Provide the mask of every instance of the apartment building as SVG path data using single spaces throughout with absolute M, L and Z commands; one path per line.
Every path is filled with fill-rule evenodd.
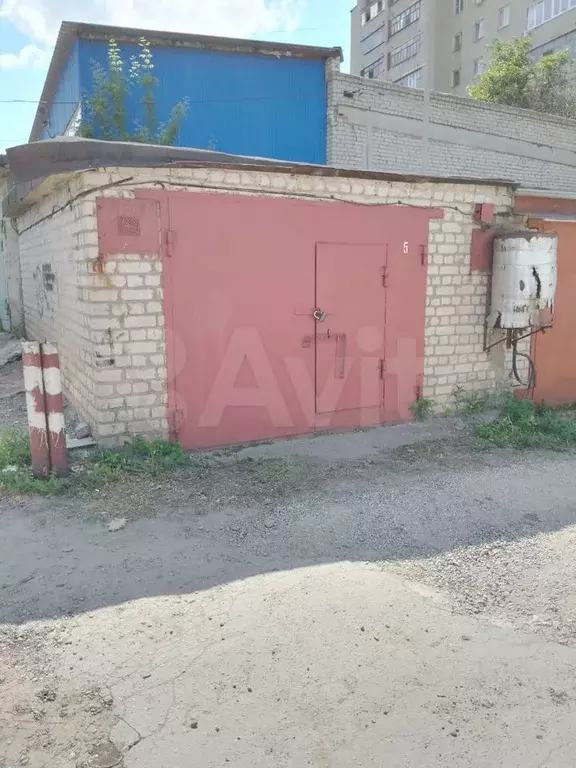
M 384 80 L 405 86 L 423 88 L 427 65 L 430 88 L 466 96 L 466 88 L 489 62 L 488 45 L 495 39 L 503 41 L 523 35 L 531 35 L 534 55 L 539 56 L 551 51 L 569 48 L 576 56 L 576 0 L 447 0 L 359 0 L 351 15 L 351 73 L 365 77 Z

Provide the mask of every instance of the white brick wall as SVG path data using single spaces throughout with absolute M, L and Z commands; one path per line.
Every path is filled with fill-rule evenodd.
M 56 188 L 17 220 L 19 231 L 26 331 L 29 339 L 55 341 L 58 345 L 65 392 L 75 408 L 92 427 L 94 435 L 102 442 L 117 442 L 131 433 L 167 438 L 168 430 L 166 412 L 166 372 L 160 260 L 133 254 L 99 262 L 95 209 L 96 192 L 53 216 L 49 215 L 91 184 L 90 175 L 78 174 L 71 181 Z
M 535 112 L 480 102 L 447 94 L 433 92 L 430 99 L 429 136 L 429 173 L 438 175 L 512 180 L 527 188 L 546 188 L 576 193 L 576 121 Z M 413 173 L 420 173 L 422 168 L 423 94 L 419 90 L 399 87 L 393 84 L 332 72 L 328 80 L 328 163 L 337 167 Z
M 140 256 L 136 254 L 123 254 L 106 260 L 102 266 L 102 275 L 97 277 L 89 290 L 88 299 L 92 313 L 91 336 L 95 357 L 103 363 L 94 372 L 97 383 L 96 405 L 99 416 L 98 435 L 111 441 L 117 436 L 133 433 L 166 438 L 168 434 L 167 411 L 166 369 L 160 259 Z
M 39 202 L 17 219 L 16 226 L 21 233 L 19 239 L 25 328 L 28 339 L 57 342 L 59 349 L 64 388 L 75 407 L 87 421 L 94 422 L 96 411 L 94 381 L 90 371 L 93 363 L 89 328 L 82 286 L 91 276 L 84 249 L 81 244 L 83 232 L 95 232 L 95 219 L 85 206 L 74 206 L 52 216 L 53 210 L 64 203 L 81 189 L 81 178 L 76 178 L 53 189 Z
M 190 194 L 207 189 L 224 193 L 298 195 L 328 200 L 336 199 L 371 205 L 402 204 L 443 209 L 444 217 L 430 222 L 424 393 L 440 405 L 450 402 L 456 385 L 465 389 L 491 389 L 508 377 L 502 352 L 483 352 L 484 324 L 487 307 L 488 276 L 470 273 L 470 249 L 474 204 L 481 202 L 493 203 L 502 224 L 512 206 L 512 191 L 504 186 L 397 181 L 216 168 L 172 168 L 166 169 L 116 169 L 85 172 L 76 176 L 72 185 L 57 189 L 18 220 L 21 228 L 33 223 L 74 194 L 130 176 L 133 181 L 92 194 L 27 232 L 21 239 L 27 320 L 32 339 L 50 338 L 60 345 L 65 385 L 74 402 L 103 440 L 115 441 L 132 432 L 161 436 L 169 434 L 166 415 L 167 385 L 160 260 L 136 254 L 120 255 L 106 261 L 100 270 L 95 239 L 95 197 L 132 197 L 135 189 L 162 183 L 168 189 L 186 189 Z M 44 262 L 53 266 L 58 289 L 46 300 L 39 275 Z

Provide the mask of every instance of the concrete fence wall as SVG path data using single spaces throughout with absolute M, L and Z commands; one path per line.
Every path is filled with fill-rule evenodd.
M 507 179 L 526 187 L 576 193 L 576 121 L 498 105 L 488 104 L 446 94 L 433 92 L 430 98 L 428 133 L 429 174 Z M 422 146 L 424 105 L 422 91 L 400 87 L 387 83 L 331 72 L 328 83 L 328 164 L 346 168 L 418 173 L 422 171 Z

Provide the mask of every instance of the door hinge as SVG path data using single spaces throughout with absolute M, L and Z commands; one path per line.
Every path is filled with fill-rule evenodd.
M 379 373 L 380 379 L 383 379 L 384 377 L 385 372 L 386 368 L 385 361 L 384 359 L 379 359 L 378 368 L 379 366 Z
M 388 277 L 388 270 L 387 266 L 382 266 L 381 271 L 381 277 L 382 285 L 383 287 L 387 287 Z
M 421 265 L 424 266 L 427 264 L 428 258 L 428 253 L 427 246 L 423 244 L 419 246 L 419 250 L 421 261 Z
M 423 395 L 422 388 L 419 384 L 415 388 L 415 401 L 419 401 L 423 399 Z

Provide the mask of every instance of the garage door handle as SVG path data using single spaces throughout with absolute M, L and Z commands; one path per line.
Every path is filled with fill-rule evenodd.
M 347 341 L 346 337 L 346 333 L 338 333 L 336 336 L 336 350 L 335 369 L 334 378 L 339 379 L 345 379 L 346 348 Z

